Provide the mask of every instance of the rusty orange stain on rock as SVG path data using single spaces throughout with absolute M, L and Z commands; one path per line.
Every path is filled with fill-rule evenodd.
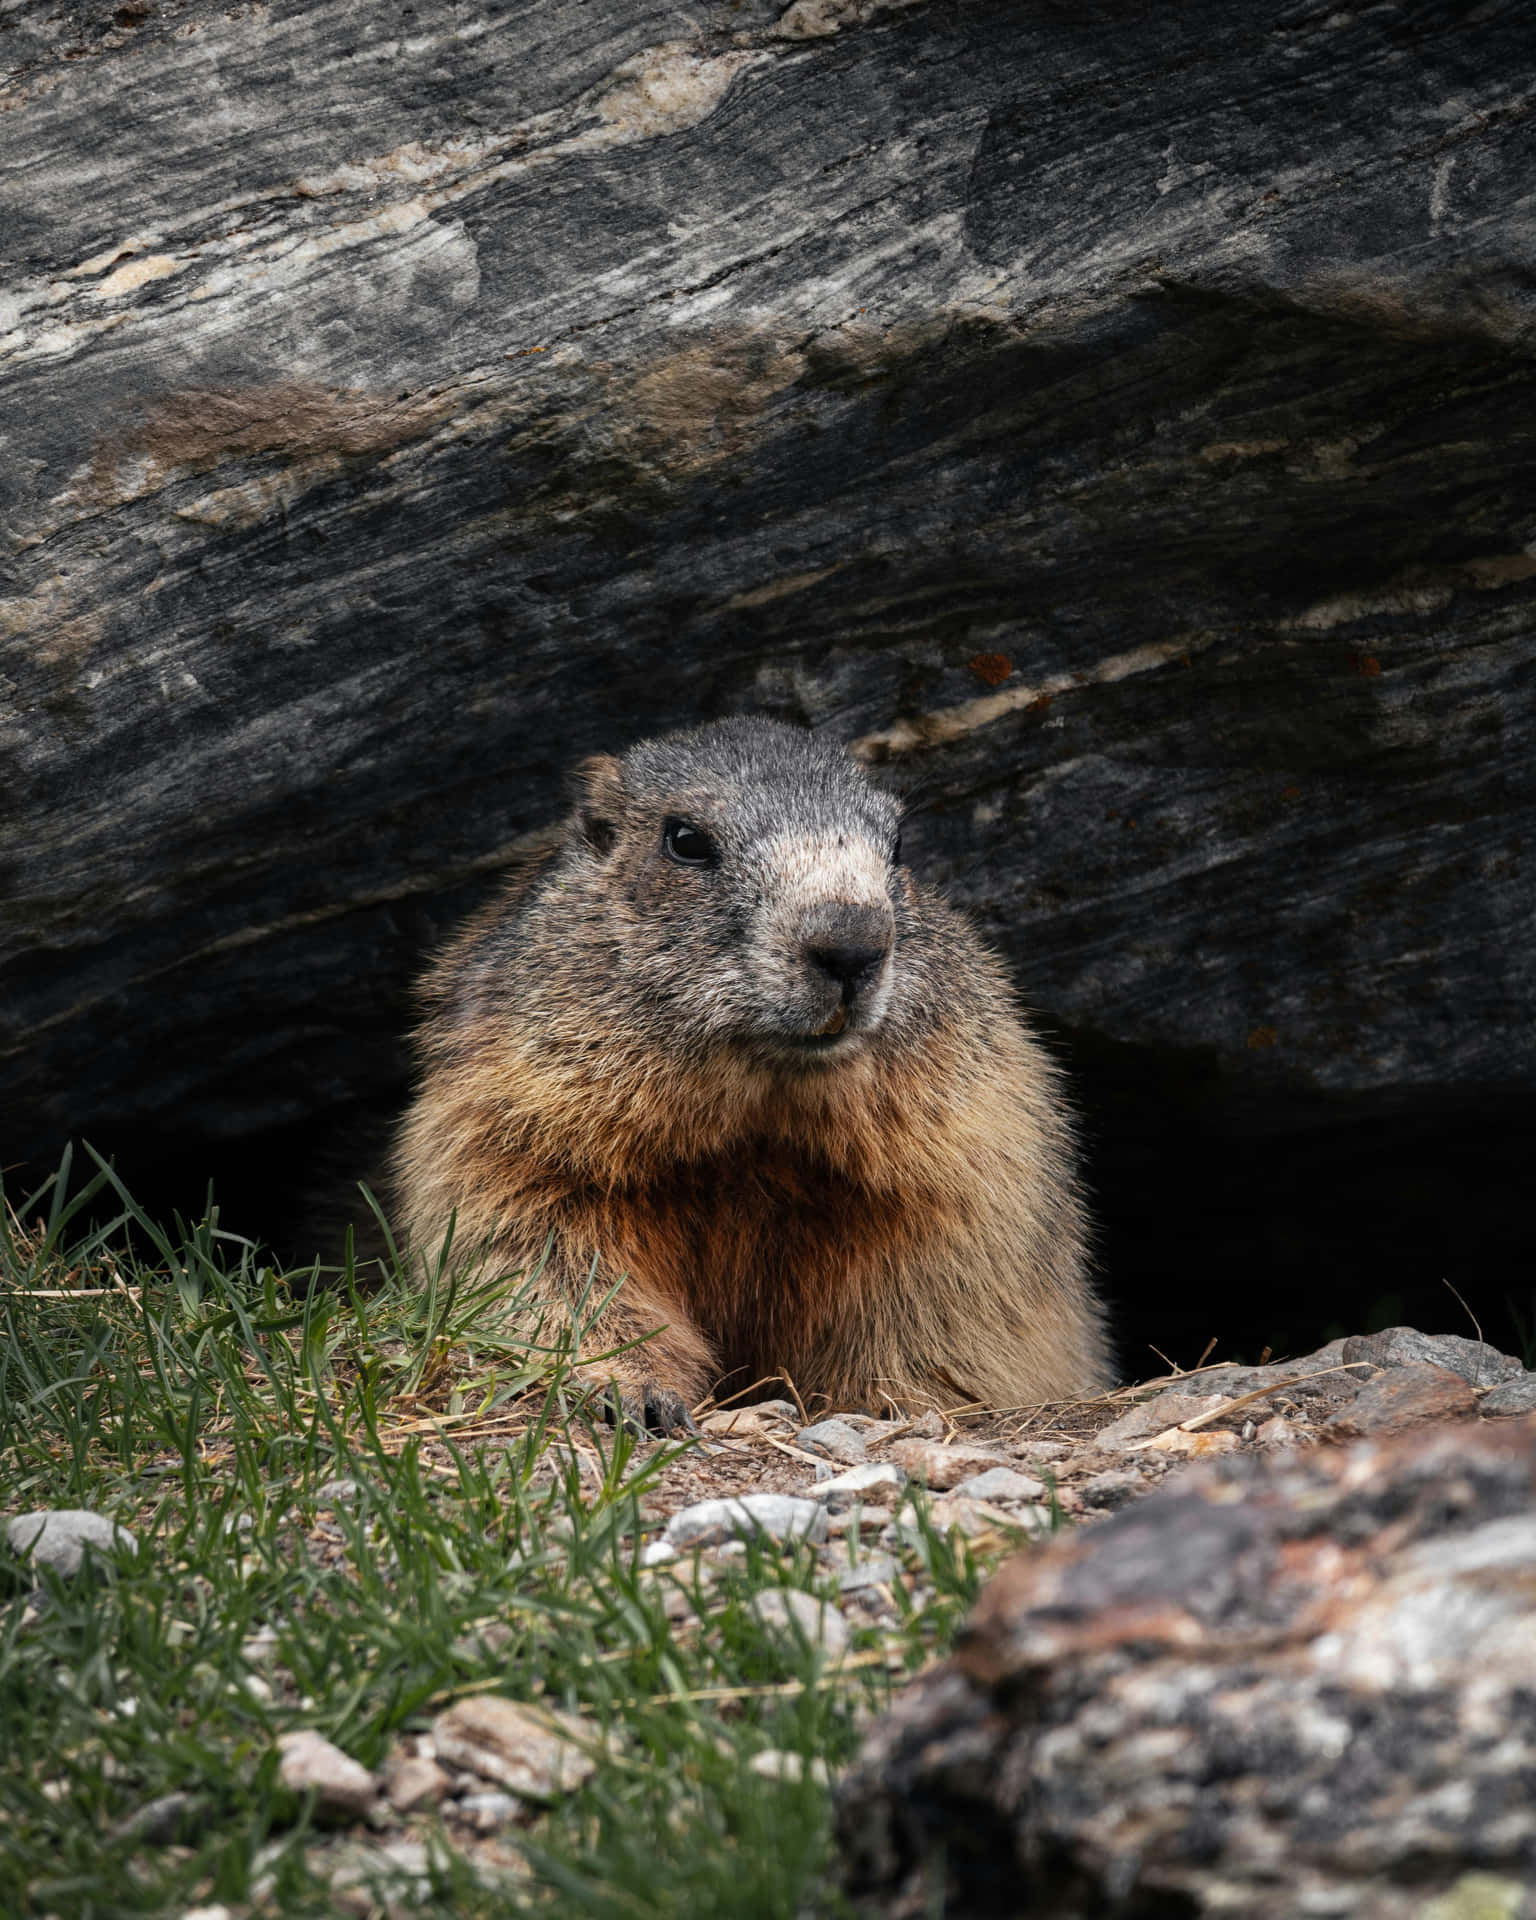
M 1010 677 L 1014 669 L 1011 661 L 1007 656 L 993 652 L 983 652 L 972 656 L 967 663 L 970 670 L 988 686 L 996 687 Z
M 1356 671 L 1363 677 L 1373 677 L 1379 675 L 1382 669 L 1378 659 L 1369 655 L 1361 655 L 1356 658 Z
M 1271 1026 L 1260 1025 L 1253 1028 L 1246 1037 L 1246 1045 L 1249 1050 L 1262 1050 L 1274 1047 L 1278 1042 L 1279 1037 L 1277 1029 Z

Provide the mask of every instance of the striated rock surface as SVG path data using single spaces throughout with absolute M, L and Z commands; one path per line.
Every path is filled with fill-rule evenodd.
M 205 1170 L 218 1141 L 248 1145 L 397 1094 L 408 981 L 424 948 L 550 820 L 561 766 L 661 727 L 746 708 L 811 722 L 851 741 L 912 793 L 911 861 L 975 912 L 1075 1052 L 1110 1195 L 1138 1177 L 1171 1234 L 1191 1217 L 1163 1121 L 1239 1099 L 1258 1122 L 1250 1166 L 1200 1218 L 1208 1238 L 1253 1190 L 1349 1183 L 1370 1150 L 1398 1186 L 1376 1210 L 1416 1261 L 1435 1220 L 1419 1169 L 1459 1152 L 1465 1221 L 1423 1253 L 1430 1284 L 1505 1231 L 1476 1195 L 1529 1136 L 1535 948 L 1528 936 L 1536 538 L 1536 323 L 1528 23 L 1515 12 L 1440 4 L 1026 8 L 839 0 L 549 0 L 500 8 L 458 0 L 397 16 L 345 0 L 257 8 L 200 0 L 115 9 L 37 1 L 0 22 L 0 898 L 0 1159 L 47 1167 L 67 1135 Z M 1400 1130 L 1383 1146 L 1332 1124 L 1359 1111 Z M 1133 1199 L 1108 1249 L 1148 1243 Z M 1303 1155 L 1266 1146 L 1270 1126 L 1313 1141 Z
M 1197 1470 L 1078 1537 L 1017 1557 L 985 1589 L 954 1658 L 913 1685 L 873 1730 L 839 1797 L 847 1882 L 870 1915 L 1105 1916 L 1240 1914 L 1262 1920 L 1312 1913 L 1398 1920 L 1476 1912 L 1529 1916 L 1536 1877 L 1536 1743 L 1530 1734 L 1536 1632 L 1536 1422 L 1464 1428 Z

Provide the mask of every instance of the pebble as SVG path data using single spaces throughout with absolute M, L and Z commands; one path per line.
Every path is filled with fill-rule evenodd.
M 890 1523 L 894 1517 L 894 1509 L 885 1505 L 867 1505 L 856 1503 L 842 1511 L 833 1510 L 829 1517 L 829 1537 L 839 1538 L 868 1529 L 878 1529 Z
M 807 1769 L 802 1755 L 790 1751 L 770 1749 L 757 1753 L 749 1763 L 750 1770 L 761 1777 L 789 1784 L 796 1784 L 806 1777 Z M 830 1777 L 824 1760 L 817 1756 L 810 1761 L 809 1777 L 819 1785 L 828 1785 Z
M 717 1409 L 703 1416 L 699 1423 L 703 1431 L 711 1434 L 749 1438 L 770 1434 L 780 1434 L 786 1422 L 800 1423 L 803 1417 L 799 1409 L 789 1402 L 775 1400 L 749 1406 Z
M 936 1491 L 949 1490 L 965 1479 L 995 1467 L 1005 1467 L 1010 1464 L 1006 1457 L 994 1450 L 962 1443 L 944 1445 L 928 1440 L 908 1438 L 896 1442 L 891 1449 L 891 1458 L 911 1476 Z
M 426 1805 L 436 1805 L 445 1797 L 452 1783 L 448 1774 L 431 1759 L 419 1755 L 402 1759 L 390 1775 L 387 1792 L 390 1805 L 399 1813 L 406 1814 Z
M 749 1604 L 749 1611 L 765 1626 L 796 1639 L 801 1638 L 834 1660 L 841 1658 L 850 1645 L 850 1631 L 839 1610 L 831 1603 L 797 1590 L 770 1589 L 755 1595 Z
M 333 1507 L 357 1501 L 360 1491 L 360 1484 L 356 1479 L 347 1477 L 330 1478 L 315 1489 L 314 1499 L 317 1507 Z
M 1426 1423 L 1467 1418 L 1477 1411 L 1477 1399 L 1462 1373 L 1436 1365 L 1414 1364 L 1394 1367 L 1373 1377 L 1346 1406 L 1324 1423 L 1323 1432 L 1332 1437 L 1349 1438 L 1400 1431 Z
M 906 1477 L 900 1467 L 890 1462 L 873 1462 L 854 1467 L 810 1489 L 813 1499 L 834 1511 L 845 1511 L 868 1492 L 897 1492 L 904 1486 Z
M 518 1815 L 521 1803 L 516 1797 L 503 1791 L 487 1790 L 464 1795 L 454 1803 L 454 1814 L 481 1833 L 491 1833 L 513 1821 Z
M 160 1796 L 139 1807 L 110 1830 L 110 1837 L 115 1840 L 133 1840 L 156 1846 L 168 1844 L 178 1839 L 192 1814 L 205 1806 L 206 1802 L 186 1791 L 178 1790 Z
M 230 1909 L 222 1904 L 195 1907 L 183 1910 L 179 1920 L 232 1920 Z
M 1222 1394 L 1189 1394 L 1172 1391 L 1165 1391 L 1131 1409 L 1094 1437 L 1097 1448 L 1120 1451 L 1146 1447 L 1154 1437 L 1197 1416 L 1214 1411 L 1228 1404 L 1229 1396 Z
M 1148 1490 L 1148 1482 L 1136 1468 L 1122 1468 L 1103 1471 L 1084 1480 L 1077 1489 L 1086 1507 L 1113 1512 Z
M 827 1538 L 827 1509 L 813 1500 L 757 1492 L 732 1498 L 705 1500 L 674 1513 L 667 1523 L 665 1539 L 677 1548 L 716 1545 L 729 1538 L 748 1538 L 764 1535 L 779 1541 L 806 1539 L 815 1544 Z
M 284 1787 L 296 1793 L 315 1792 L 322 1810 L 350 1816 L 365 1815 L 377 1799 L 377 1786 L 371 1772 L 313 1730 L 304 1729 L 280 1736 L 277 1743 L 280 1755 L 279 1780 Z
M 545 1802 L 578 1787 L 595 1772 L 596 1762 L 578 1741 L 590 1744 L 596 1736 L 586 1723 L 554 1710 L 533 1711 L 497 1695 L 478 1695 L 457 1702 L 436 1718 L 431 1732 L 437 1757 L 495 1782 L 528 1799 Z
M 1037 1505 L 1026 1505 L 1005 1513 L 985 1501 L 959 1494 L 951 1494 L 935 1501 L 931 1509 L 932 1526 L 941 1534 L 956 1526 L 967 1539 L 999 1527 L 1021 1528 L 1033 1536 L 1042 1537 L 1051 1531 L 1051 1515 L 1047 1508 Z
M 1480 1408 L 1483 1414 L 1492 1417 L 1503 1417 L 1536 1411 L 1536 1373 L 1526 1372 L 1496 1387 L 1481 1399 Z
M 426 1846 L 421 1842 L 399 1836 L 379 1844 L 350 1843 L 338 1848 L 325 1860 L 324 1869 L 331 1893 L 345 1911 L 378 1914 L 380 1906 L 379 1894 L 384 1895 L 383 1910 L 389 1914 L 401 1911 L 390 1895 L 409 1897 L 414 1901 L 426 1899 L 431 1892 L 431 1864 Z
M 643 1568 L 652 1568 L 670 1564 L 679 1558 L 678 1549 L 667 1540 L 656 1540 L 642 1548 L 639 1558 L 639 1565 Z
M 20 1557 L 30 1555 L 34 1565 L 48 1567 L 64 1578 L 77 1574 L 87 1551 L 100 1550 L 92 1556 L 102 1565 L 110 1566 L 110 1561 L 100 1559 L 98 1554 L 110 1554 L 114 1548 L 135 1550 L 138 1542 L 131 1531 L 90 1510 L 37 1510 L 11 1519 L 6 1527 L 9 1549 Z
M 889 1584 L 897 1578 L 899 1570 L 895 1559 L 886 1554 L 872 1554 L 857 1565 L 839 1569 L 837 1576 L 840 1592 L 849 1593 L 871 1587 Z
M 1045 1483 L 1000 1465 L 959 1482 L 953 1490 L 956 1494 L 986 1500 L 1021 1501 L 1040 1501 L 1048 1494 Z
M 1458 1374 L 1470 1385 L 1490 1388 L 1523 1374 L 1523 1363 L 1483 1342 L 1451 1334 L 1430 1335 L 1409 1327 L 1395 1327 L 1376 1334 L 1345 1338 L 1342 1355 L 1345 1363 L 1368 1362 L 1385 1370 L 1426 1363 Z
M 852 1425 L 841 1419 L 828 1419 L 802 1429 L 795 1435 L 795 1444 L 801 1449 L 850 1466 L 861 1464 L 867 1457 L 867 1442 Z

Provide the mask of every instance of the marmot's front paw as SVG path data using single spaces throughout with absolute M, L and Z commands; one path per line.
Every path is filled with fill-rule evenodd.
M 680 1394 L 653 1381 L 645 1381 L 634 1386 L 624 1388 L 612 1387 L 604 1397 L 605 1410 L 610 1421 L 642 1437 L 665 1436 L 679 1432 L 694 1434 L 698 1432 L 687 1403 Z

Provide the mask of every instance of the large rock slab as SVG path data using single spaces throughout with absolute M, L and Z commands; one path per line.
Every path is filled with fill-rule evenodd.
M 913 1685 L 872 1732 L 841 1793 L 839 1820 L 849 1883 L 871 1913 L 1052 1916 L 1233 1913 L 1269 1920 L 1308 1911 L 1415 1920 L 1483 1878 L 1506 1904 L 1485 1910 L 1525 1915 L 1536 1874 L 1536 1755 L 1528 1714 L 1536 1620 L 1536 1422 L 1447 1429 L 1409 1438 L 1198 1470 L 1080 1536 L 1018 1557 L 984 1591 L 954 1658 Z
M 174 9 L 10 9 L 0 47 L 0 361 L 8 389 L 0 499 L 0 1158 L 47 1167 L 67 1135 L 193 1168 L 194 1205 L 213 1148 L 386 1103 L 403 1086 L 407 985 L 424 949 L 553 818 L 558 771 L 574 757 L 709 714 L 759 709 L 829 729 L 913 793 L 910 859 L 973 911 L 1014 960 L 1026 994 L 1112 1082 L 1130 1060 L 1156 1095 L 1212 1086 L 1326 1132 L 1348 1097 L 1400 1116 L 1517 1101 L 1536 1061 L 1525 853 L 1533 831 L 1536 386 L 1526 20 L 1452 5 L 1018 9 L 764 0 L 545 0 L 536 8 L 455 0 L 399 18 L 350 0 L 269 9 L 180 0 Z M 1158 1191 L 1157 1127 L 1130 1117 L 1124 1155 Z
M 9 22 L 0 150 L 18 190 L 3 227 L 8 409 L 5 636 L 11 1126 L 52 1130 L 168 1100 L 236 1128 L 353 1083 L 352 1022 L 381 1014 L 423 914 L 549 818 L 552 774 L 569 755 L 716 709 L 761 705 L 824 724 L 920 774 L 930 807 L 914 852 L 1032 955 L 1030 988 L 1057 1011 L 1127 1037 L 1204 1040 L 1332 1087 L 1515 1069 L 1532 1045 L 1522 993 L 1456 1018 L 1458 980 L 1530 982 L 1500 934 L 1522 893 L 1507 849 L 1530 792 L 1515 776 L 1528 710 L 1518 646 L 1536 573 L 1519 476 L 1532 466 L 1529 131 L 1516 88 L 1520 28 L 1433 4 L 1405 16 L 1279 15 L 1207 1 L 1169 16 L 960 13 L 930 8 L 550 4 L 534 15 L 450 4 L 409 30 L 350 0 L 259 16 L 200 1 L 90 30 L 38 9 Z M 256 982 L 242 1074 L 198 1032 Z M 1103 941 L 1129 890 L 1157 885 L 1159 941 Z M 1261 892 L 1273 985 L 1257 987 L 1246 956 Z M 1307 997 L 1320 944 L 1339 973 L 1322 1007 Z

